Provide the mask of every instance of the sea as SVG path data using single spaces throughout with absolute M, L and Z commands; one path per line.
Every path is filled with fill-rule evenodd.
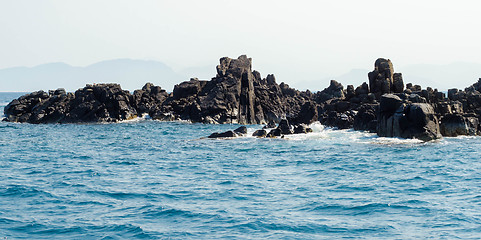
M 424 143 L 420 141 L 378 137 L 373 133 L 328 128 L 318 123 L 312 123 L 313 133 L 287 136 L 282 139 L 260 139 L 249 136 L 263 125 L 248 125 L 248 136 L 231 139 L 207 139 L 211 133 L 236 129 L 239 125 L 213 125 L 183 122 L 163 122 L 140 118 L 135 120 L 110 124 L 28 124 L 0 122 L 0 239 L 481 239 L 481 137 L 455 137 Z M 0 93 L 0 110 L 3 115 L 3 107 L 21 93 Z

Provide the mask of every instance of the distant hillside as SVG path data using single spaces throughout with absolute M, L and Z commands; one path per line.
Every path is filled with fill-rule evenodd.
M 117 59 L 113 60 L 104 61 L 84 67 L 76 67 L 63 63 L 53 63 L 45 64 L 29 68 L 27 67 L 17 67 L 4 69 L 0 69 L 0 92 L 8 92 L 21 91 L 26 92 L 30 91 L 56 89 L 62 87 L 69 91 L 73 91 L 84 86 L 88 83 L 109 83 L 107 82 L 120 83 L 123 89 L 133 90 L 141 88 L 147 82 L 151 82 L 169 91 L 173 90 L 173 85 L 189 79 L 183 75 L 175 72 L 165 64 L 155 61 L 134 60 L 128 59 Z
M 62 87 L 69 91 L 74 91 L 88 83 L 120 83 L 123 89 L 133 90 L 141 88 L 147 82 L 151 82 L 171 92 L 174 85 L 188 80 L 192 77 L 208 80 L 216 75 L 215 66 L 190 67 L 176 72 L 162 62 L 154 61 L 119 59 L 99 62 L 85 67 L 76 67 L 63 63 L 52 63 L 31 67 L 19 67 L 0 69 L 0 92 L 27 92 L 54 89 Z M 395 71 L 403 74 L 404 82 L 418 84 L 424 88 L 428 86 L 444 91 L 450 88 L 456 88 L 463 89 L 475 83 L 481 76 L 481 64 L 471 63 L 454 63 L 447 65 L 414 64 L 401 67 L 395 67 Z M 310 81 L 297 82 L 293 79 L 282 79 L 292 87 L 302 90 L 309 89 L 313 91 L 319 91 L 329 86 L 329 80 L 334 79 L 342 83 L 345 87 L 350 84 L 356 87 L 364 82 L 368 82 L 367 73 L 373 70 L 361 69 L 353 69 L 348 72 L 339 76 L 330 77 L 325 75 L 316 80 Z

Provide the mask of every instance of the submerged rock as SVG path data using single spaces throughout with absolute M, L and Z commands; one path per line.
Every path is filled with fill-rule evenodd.
M 259 130 L 257 130 L 251 135 L 257 137 L 262 138 L 267 136 L 267 131 L 263 129 Z
M 240 135 L 244 135 L 247 134 L 247 127 L 243 126 L 240 127 L 234 130 L 235 133 Z
M 237 137 L 237 134 L 233 131 L 225 131 L 227 132 L 219 133 L 213 133 L 209 136 L 207 137 L 210 138 L 230 138 Z

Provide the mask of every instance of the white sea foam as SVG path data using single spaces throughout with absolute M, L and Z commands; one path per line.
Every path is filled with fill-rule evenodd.
M 362 143 L 374 144 L 387 145 L 405 145 L 420 144 L 424 143 L 424 141 L 417 139 L 407 139 L 392 137 L 394 138 L 386 137 L 375 137 L 367 141 L 363 141 Z

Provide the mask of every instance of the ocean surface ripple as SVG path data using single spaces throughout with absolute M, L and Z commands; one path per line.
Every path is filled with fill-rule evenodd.
M 0 239 L 274 239 L 478 239 L 481 234 L 481 137 L 445 138 L 439 141 L 424 143 L 414 140 L 380 138 L 370 133 L 328 129 L 319 124 L 313 124 L 314 133 L 291 136 L 281 139 L 259 139 L 251 137 L 217 140 L 203 138 L 214 132 L 235 129 L 239 125 L 208 125 L 177 122 L 161 122 L 141 119 L 117 124 L 66 124 L 34 125 L 0 122 Z M 7 100 L 0 98 L 0 108 L 2 112 Z M 262 126 L 248 126 L 249 134 Z

